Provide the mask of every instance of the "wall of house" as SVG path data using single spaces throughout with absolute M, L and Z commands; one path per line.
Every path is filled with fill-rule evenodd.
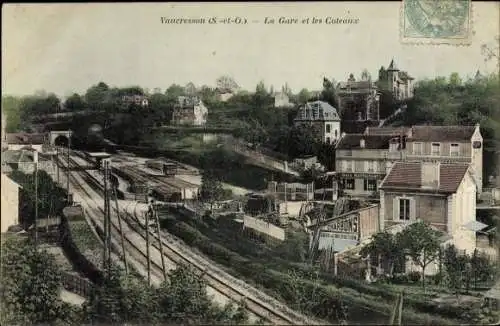
M 326 121 L 324 124 L 325 126 L 323 138 L 323 142 L 328 142 L 328 138 L 329 139 L 329 143 L 332 143 L 339 139 L 341 135 L 340 122 L 341 121 Z M 328 134 L 326 127 L 326 125 L 330 125 L 330 131 Z
M 362 241 L 368 238 L 375 233 L 379 231 L 379 215 L 380 205 L 375 205 L 362 210 L 359 213 L 359 241 Z
M 471 141 L 465 142 L 451 141 L 453 142 L 440 142 L 440 157 L 449 159 L 470 158 L 471 156 Z M 432 156 L 432 143 L 436 142 L 429 142 L 409 141 L 406 148 L 408 157 L 417 156 Z M 459 148 L 458 155 L 453 157 L 450 153 L 451 144 L 458 144 Z M 415 153 L 414 149 L 414 143 L 421 143 L 422 149 L 421 154 Z
M 384 219 L 384 228 L 386 228 L 403 221 L 399 220 L 399 198 L 406 198 L 410 199 L 410 220 L 414 220 L 418 218 L 430 223 L 437 228 L 443 231 L 447 231 L 447 197 L 439 195 L 417 194 L 407 194 L 403 192 L 388 192 L 386 191 L 380 194 L 384 196 L 383 215 L 379 217 Z
M 19 187 L 17 184 L 4 174 L 1 174 L 1 218 L 0 216 L 1 223 L 0 230 L 2 233 L 7 231 L 7 229 L 11 226 L 19 224 Z
M 451 198 L 451 209 L 448 215 L 450 229 L 449 233 L 453 237 L 453 241 L 456 247 L 469 253 L 473 252 L 476 246 L 476 233 L 463 227 L 469 223 L 476 220 L 476 186 L 472 176 L 467 175 L 460 185 L 456 193 Z
M 472 141 L 470 145 L 472 166 L 473 168 L 473 172 L 478 180 L 479 185 L 478 190 L 480 194 L 482 192 L 483 182 L 483 138 L 480 133 L 479 128 L 477 128 L 471 139 Z M 482 144 L 481 148 L 476 149 L 472 148 L 472 143 L 479 140 Z
M 42 152 L 42 144 L 31 145 L 21 144 L 8 144 L 7 146 L 8 150 L 20 150 L 28 146 L 39 152 Z

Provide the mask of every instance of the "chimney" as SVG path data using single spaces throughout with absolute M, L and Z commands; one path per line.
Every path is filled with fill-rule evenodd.
M 422 188 L 426 188 L 437 189 L 440 187 L 440 162 L 421 162 L 421 184 Z
M 34 150 L 33 153 L 33 161 L 34 163 L 38 163 L 38 151 Z
M 360 140 L 360 148 L 365 148 L 365 140 L 366 139 L 362 138 Z

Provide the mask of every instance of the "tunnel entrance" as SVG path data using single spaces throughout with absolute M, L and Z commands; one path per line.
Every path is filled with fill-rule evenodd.
M 60 147 L 68 147 L 69 141 L 69 140 L 66 136 L 62 135 L 60 135 L 56 137 L 54 141 L 54 145 Z

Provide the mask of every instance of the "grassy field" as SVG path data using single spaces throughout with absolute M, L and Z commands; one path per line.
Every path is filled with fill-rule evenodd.
M 307 313 L 317 314 L 321 318 L 326 318 L 333 322 L 337 321 L 335 316 L 330 315 L 319 306 L 308 306 L 307 302 L 297 298 L 310 296 L 308 301 L 326 300 L 331 301 L 334 306 L 337 299 L 349 305 L 349 318 L 351 323 L 358 324 L 380 324 L 387 323 L 392 306 L 399 290 L 393 288 L 377 286 L 354 280 L 345 280 L 326 275 L 321 275 L 313 282 L 307 275 L 309 268 L 304 263 L 292 263 L 279 258 L 273 250 L 262 245 L 255 245 L 233 230 L 224 231 L 220 229 L 211 228 L 199 222 L 185 220 L 181 221 L 170 215 L 164 219 L 163 224 L 170 232 L 178 236 L 188 244 L 196 248 L 226 268 L 229 272 L 250 282 L 291 305 L 292 308 L 303 310 Z M 427 297 L 417 294 L 408 296 L 403 319 L 406 323 L 442 324 L 454 324 L 468 321 L 460 318 L 457 309 L 449 311 L 444 308 L 440 310 L 430 304 Z M 317 293 L 306 292 L 299 295 L 290 289 L 298 289 L 297 282 L 304 289 L 312 287 L 316 288 Z M 299 277 L 291 283 L 289 273 L 292 269 L 299 272 Z M 324 293 L 317 297 L 319 292 Z

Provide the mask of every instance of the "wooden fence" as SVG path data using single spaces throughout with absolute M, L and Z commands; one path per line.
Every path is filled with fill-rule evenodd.
M 79 275 L 68 272 L 62 272 L 62 282 L 63 286 L 67 291 L 75 293 L 87 299 L 91 297 L 94 292 L 95 288 L 93 284 L 87 279 L 80 277 Z

